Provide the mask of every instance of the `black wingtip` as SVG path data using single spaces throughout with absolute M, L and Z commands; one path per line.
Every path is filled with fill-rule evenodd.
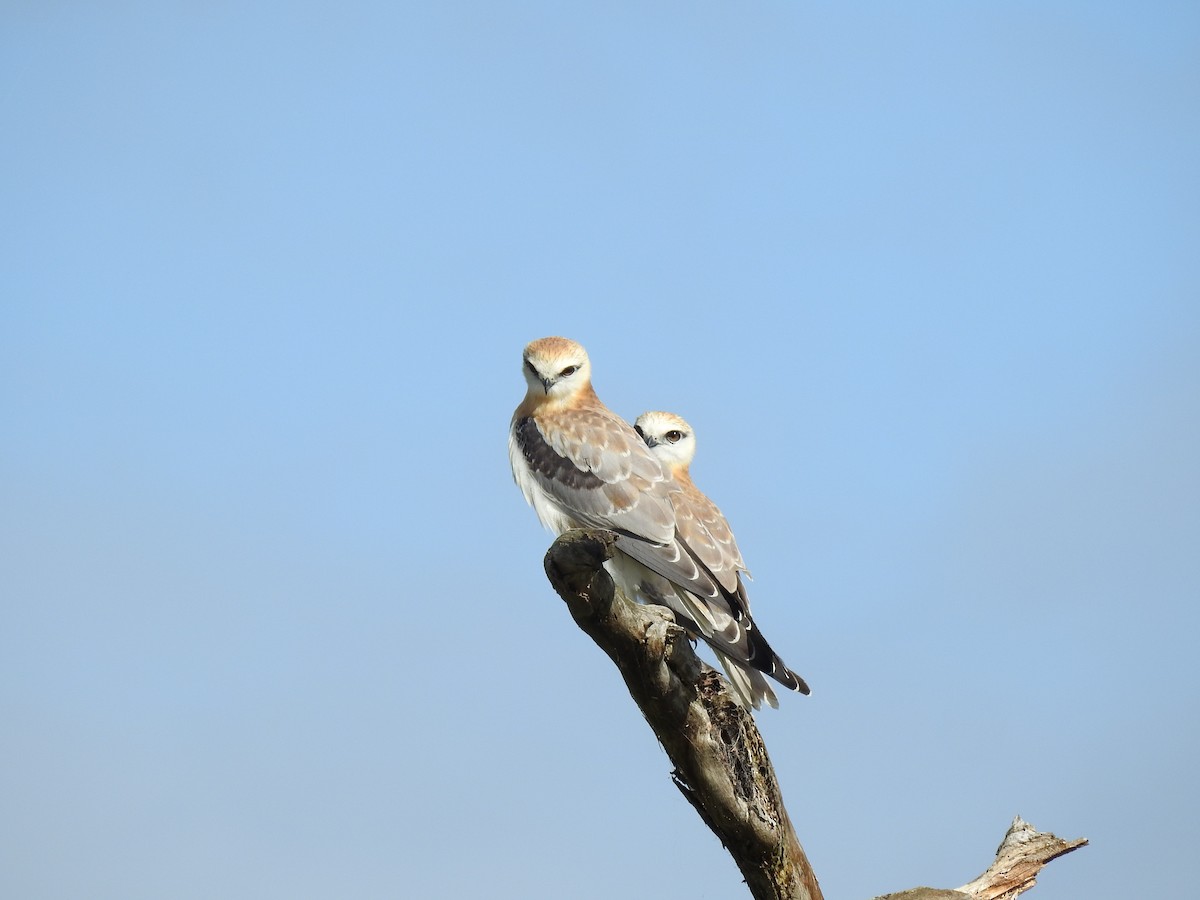
M 795 682 L 795 685 L 792 689 L 805 696 L 811 695 L 811 689 L 804 679 L 789 670 L 788 673 Z
M 749 654 L 748 663 L 790 690 L 809 696 L 811 691 L 805 680 L 789 669 L 772 647 L 761 632 L 752 628 L 752 619 L 747 615 L 743 624 L 748 644 Z

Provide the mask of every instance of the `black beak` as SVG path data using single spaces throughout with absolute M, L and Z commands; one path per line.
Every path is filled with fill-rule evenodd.
M 543 378 L 539 378 L 539 379 L 543 385 L 545 394 L 549 395 L 548 394 L 551 387 L 553 383 L 553 379 Z

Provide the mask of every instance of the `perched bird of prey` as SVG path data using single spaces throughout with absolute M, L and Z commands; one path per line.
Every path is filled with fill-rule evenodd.
M 788 686 L 805 694 L 810 692 L 804 681 L 787 670 L 783 663 L 762 640 L 752 648 L 748 600 L 740 582 L 740 573 L 749 574 L 727 521 L 717 506 L 696 487 L 690 476 L 690 467 L 696 451 L 695 430 L 680 416 L 668 412 L 652 411 L 640 415 L 633 426 L 681 489 L 673 498 L 677 531 L 720 581 L 737 583 L 746 606 L 746 629 L 735 611 L 718 604 L 698 604 L 685 602 L 682 611 L 671 601 L 679 596 L 662 578 L 654 577 L 641 584 L 641 593 L 647 600 L 673 608 L 682 627 L 706 640 L 713 648 L 743 704 L 758 709 L 764 699 L 771 707 L 778 707 L 777 698 L 760 669 L 748 661 L 756 649 L 762 648 L 779 670 L 786 672 L 799 684 Z
M 514 478 L 543 525 L 558 535 L 575 527 L 608 529 L 617 535 L 615 554 L 607 565 L 619 589 L 630 599 L 640 596 L 666 605 L 694 626 L 694 632 L 735 663 L 765 673 L 790 689 L 808 694 L 808 686 L 780 661 L 750 619 L 748 599 L 740 579 L 741 557 L 721 543 L 729 529 L 713 531 L 683 488 L 631 426 L 604 405 L 591 386 L 591 364 L 584 347 L 563 337 L 547 337 L 529 343 L 522 356 L 528 393 L 513 414 L 508 450 Z

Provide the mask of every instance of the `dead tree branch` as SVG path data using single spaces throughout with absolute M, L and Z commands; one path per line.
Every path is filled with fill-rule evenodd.
M 576 622 L 616 663 L 630 692 L 674 764 L 673 781 L 734 858 L 753 896 L 762 900 L 821 900 L 820 888 L 787 816 L 766 748 L 751 716 L 733 701 L 719 675 L 711 669 L 703 670 L 685 634 L 665 607 L 634 605 L 614 596 L 613 582 L 601 565 L 611 554 L 616 538 L 608 532 L 572 531 L 560 536 L 546 556 L 546 570 L 552 585 L 564 600 Z
M 1013 821 L 997 851 L 995 860 L 984 873 L 971 882 L 954 890 L 944 890 L 922 887 L 880 897 L 875 900 L 1013 900 L 1034 886 L 1041 869 L 1051 861 L 1088 844 L 1087 838 L 1064 840 L 1050 833 L 1038 832 L 1034 827 L 1017 816 Z
M 688 637 L 665 608 L 633 604 L 615 595 L 613 583 L 603 566 L 619 540 L 611 531 L 575 530 L 561 535 L 548 550 L 544 564 L 551 584 L 566 603 L 577 624 L 615 662 L 631 694 L 674 765 L 673 781 L 735 860 L 755 900 L 822 900 L 821 890 L 787 814 L 771 762 L 752 716 L 735 702 L 720 675 L 697 658 Z M 1069 842 L 1036 831 L 1018 818 L 1009 830 L 992 866 L 976 880 L 954 891 L 918 888 L 876 900 L 1011 900 L 1034 883 L 1036 875 L 1047 862 L 1087 843 L 1085 839 Z

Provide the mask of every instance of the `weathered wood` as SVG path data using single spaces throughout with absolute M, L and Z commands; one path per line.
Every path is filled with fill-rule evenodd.
M 1033 886 L 1042 868 L 1051 861 L 1088 844 L 1087 838 L 1064 840 L 1051 833 L 1039 833 L 1033 826 L 1016 816 L 997 851 L 996 858 L 992 865 L 977 879 L 957 889 L 975 900 L 1011 900 Z
M 558 537 L 545 556 L 545 570 L 554 589 L 564 600 L 576 623 L 617 665 L 631 695 L 674 764 L 673 781 L 732 856 L 755 900 L 822 900 L 819 885 L 788 816 L 766 747 L 751 715 L 735 701 L 721 676 L 697 657 L 687 636 L 666 608 L 635 604 L 618 595 L 603 563 L 610 558 L 619 539 L 610 531 L 573 529 Z M 882 896 L 875 900 L 1012 900 L 1035 883 L 1037 874 L 1049 861 L 1087 844 L 1086 838 L 1067 841 L 1036 830 L 1017 816 L 997 851 L 995 861 L 979 878 L 955 890 L 921 887 Z
M 675 766 L 672 776 L 677 786 L 735 860 L 756 900 L 822 900 L 819 886 L 788 817 L 766 747 L 751 715 L 735 702 L 722 678 L 698 659 L 687 636 L 664 607 L 636 605 L 617 595 L 602 562 L 611 556 L 616 538 L 609 532 L 571 530 L 554 542 L 545 560 L 547 575 L 577 623 L 616 663 L 631 694 Z
M 996 853 L 996 858 L 986 871 L 973 881 L 954 890 L 948 890 L 920 887 L 875 898 L 875 900 L 1014 900 L 1020 894 L 1034 886 L 1037 874 L 1050 861 L 1088 844 L 1085 838 L 1068 841 L 1049 833 L 1040 833 L 1017 815 L 1013 821 Z

